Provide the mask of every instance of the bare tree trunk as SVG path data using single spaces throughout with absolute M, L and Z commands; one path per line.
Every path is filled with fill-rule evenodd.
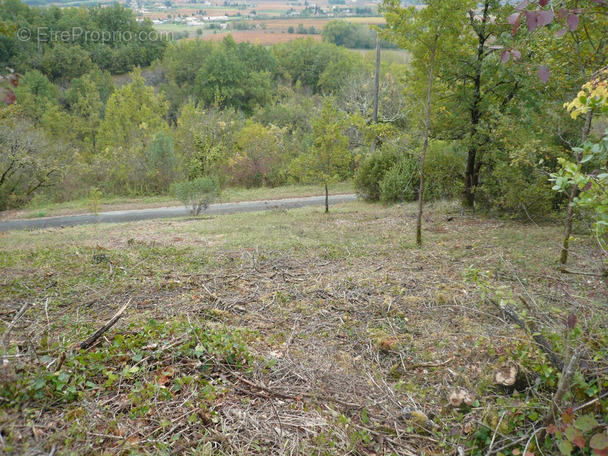
M 325 185 L 325 213 L 329 213 L 329 208 L 328 191 L 328 186 L 326 182 Z
M 376 44 L 376 57 L 375 80 L 374 90 L 373 109 L 372 123 L 376 124 L 378 123 L 378 106 L 379 94 L 380 72 L 380 61 L 381 55 L 380 44 L 380 40 L 379 35 L 377 35 Z
M 475 13 L 471 10 L 469 13 L 471 25 L 478 39 L 478 44 L 477 57 L 473 65 L 474 73 L 472 77 L 474 86 L 473 97 L 469 108 L 470 118 L 470 141 L 465 172 L 463 206 L 474 210 L 475 202 L 475 191 L 479 183 L 480 157 L 480 146 L 478 133 L 482 118 L 482 103 L 483 99 L 482 88 L 482 68 L 484 60 L 487 56 L 486 43 L 489 37 L 486 31 L 489 18 L 490 0 L 485 0 L 480 24 L 476 26 L 475 17 Z
M 569 254 L 569 242 L 571 235 L 574 216 L 574 210 L 573 201 L 578 196 L 579 190 L 576 185 L 572 185 L 569 197 L 564 232 L 564 238 L 561 251 L 560 262 L 563 266 L 567 263 Z M 593 115 L 592 111 L 589 111 L 586 116 L 585 123 L 582 130 L 582 143 L 585 143 L 590 132 Z M 577 162 L 579 165 L 582 158 L 582 154 L 577 157 Z
M 431 58 L 429 70 L 428 90 L 427 91 L 426 109 L 425 128 L 424 141 L 420 163 L 420 180 L 418 206 L 418 211 L 416 229 L 416 242 L 418 246 L 422 246 L 422 234 L 421 230 L 422 222 L 424 189 L 425 187 L 424 172 L 426 155 L 428 148 L 430 132 L 431 108 L 432 91 L 433 87 L 435 58 L 439 36 L 435 35 L 434 42 L 431 51 Z
M 374 91 L 373 102 L 372 123 L 377 125 L 378 121 L 379 88 L 380 78 L 380 61 L 381 57 L 380 44 L 380 40 L 379 35 L 377 35 L 376 46 L 376 61 L 375 76 Z M 370 152 L 374 152 L 378 142 L 379 142 L 376 136 L 372 141 L 370 147 Z

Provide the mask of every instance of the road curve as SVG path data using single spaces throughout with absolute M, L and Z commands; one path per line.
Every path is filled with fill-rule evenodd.
M 136 210 L 102 212 L 97 215 L 91 214 L 51 217 L 32 219 L 22 219 L 0 222 L 0 232 L 21 229 L 40 229 L 54 227 L 63 227 L 97 223 L 116 223 L 175 217 L 186 217 L 191 213 L 183 206 L 168 207 Z M 250 212 L 277 209 L 290 209 L 308 206 L 323 205 L 325 201 L 325 196 L 312 196 L 314 197 L 291 198 L 263 201 L 256 201 L 232 203 L 212 204 L 204 213 L 205 215 L 214 214 L 227 214 L 241 212 Z M 343 194 L 329 197 L 330 205 L 335 204 L 356 201 L 356 194 Z

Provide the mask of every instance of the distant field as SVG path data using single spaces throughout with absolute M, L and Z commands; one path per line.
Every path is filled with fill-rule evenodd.
M 286 42 L 299 38 L 309 37 L 315 40 L 321 40 L 320 34 L 287 34 L 289 27 L 296 29 L 300 23 L 307 28 L 314 27 L 318 32 L 331 20 L 336 18 L 296 18 L 285 18 L 250 20 L 245 20 L 250 24 L 264 27 L 252 30 L 216 30 L 204 29 L 202 38 L 208 40 L 220 40 L 226 35 L 230 33 L 237 42 L 256 42 L 267 45 Z M 190 38 L 196 38 L 195 32 L 202 26 L 189 26 L 182 24 L 163 24 L 155 26 L 159 30 L 177 32 L 182 32 L 186 31 L 190 32 Z M 375 24 L 382 23 L 385 19 L 378 17 L 350 17 L 343 20 L 359 24 Z M 400 57 L 395 60 L 402 63 L 403 59 Z M 244 20 L 235 16 L 234 20 Z
M 298 38 L 304 38 L 309 37 L 320 42 L 321 38 L 321 35 L 314 35 L 292 34 L 259 29 L 257 30 L 233 31 L 222 31 L 215 34 L 209 34 L 213 31 L 205 31 L 202 37 L 203 39 L 217 41 L 230 33 L 236 42 L 247 42 L 256 43 L 264 45 L 269 45 L 288 42 Z
M 348 17 L 344 19 L 344 20 L 348 22 L 360 24 L 371 24 L 375 25 L 380 24 L 384 24 L 386 21 L 384 17 Z

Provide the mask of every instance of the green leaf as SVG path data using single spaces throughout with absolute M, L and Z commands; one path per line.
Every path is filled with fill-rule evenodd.
M 558 442 L 558 447 L 561 453 L 565 456 L 570 456 L 573 448 L 571 444 L 568 440 L 562 440 Z
M 369 424 L 370 421 L 367 410 L 365 409 L 363 409 L 361 414 L 362 422 L 365 424 Z
M 573 427 L 569 427 L 565 430 L 565 434 L 567 438 L 570 442 L 574 442 L 575 441 L 577 437 L 582 436 L 582 433 L 577 429 Z
M 574 426 L 578 429 L 584 432 L 588 432 L 594 428 L 599 424 L 593 415 L 587 414 L 575 419 Z

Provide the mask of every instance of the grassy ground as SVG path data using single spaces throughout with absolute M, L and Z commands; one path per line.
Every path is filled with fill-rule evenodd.
M 527 333 L 505 321 L 503 315 L 481 295 L 481 286 L 491 290 L 486 295 L 510 304 L 529 319 L 533 314 L 544 334 L 564 334 L 563 320 L 571 311 L 577 315 L 579 332 L 566 344 L 558 336 L 550 339 L 559 355 L 565 358 L 571 344 L 585 344 L 585 377 L 576 378 L 579 397 L 566 396 L 566 402 L 584 402 L 601 394 L 608 385 L 588 379 L 607 376 L 606 285 L 602 276 L 557 273 L 556 265 L 561 229 L 463 215 L 454 204 L 436 204 L 425 216 L 425 247 L 413 247 L 414 205 L 387 207 L 359 202 L 332 207 L 329 216 L 318 208 L 68 228 L 0 233 L 0 331 L 6 362 L 0 373 L 0 447 L 10 454 L 106 454 L 371 455 L 452 454 L 485 454 L 490 445 L 504 455 L 523 454 L 542 446 L 527 438 L 545 413 L 559 376 Z M 507 361 L 517 362 L 530 380 L 526 388 L 509 394 L 491 384 L 494 369 Z M 580 235 L 573 245 L 571 269 L 595 273 L 602 259 L 592 240 Z M 77 347 L 128 301 L 125 316 L 87 351 Z M 455 388 L 464 388 L 472 397 L 467 406 L 451 407 L 448 399 Z M 590 405 L 604 424 L 607 404 L 599 400 Z M 509 295 L 525 296 L 528 309 Z
M 50 203 L 42 201 L 35 201 L 24 209 L 0 212 L 0 221 L 16 219 L 47 217 L 119 210 L 140 209 L 159 207 L 176 206 L 181 204 L 179 201 L 169 196 L 156 196 L 152 197 L 129 198 L 125 197 L 101 198 L 94 200 L 87 198 L 61 203 Z M 216 202 L 223 203 L 245 201 L 268 200 L 285 198 L 324 195 L 324 187 L 317 185 L 292 185 L 273 188 L 228 188 L 224 190 Z M 341 182 L 330 187 L 330 194 L 354 193 L 354 185 L 350 182 Z

